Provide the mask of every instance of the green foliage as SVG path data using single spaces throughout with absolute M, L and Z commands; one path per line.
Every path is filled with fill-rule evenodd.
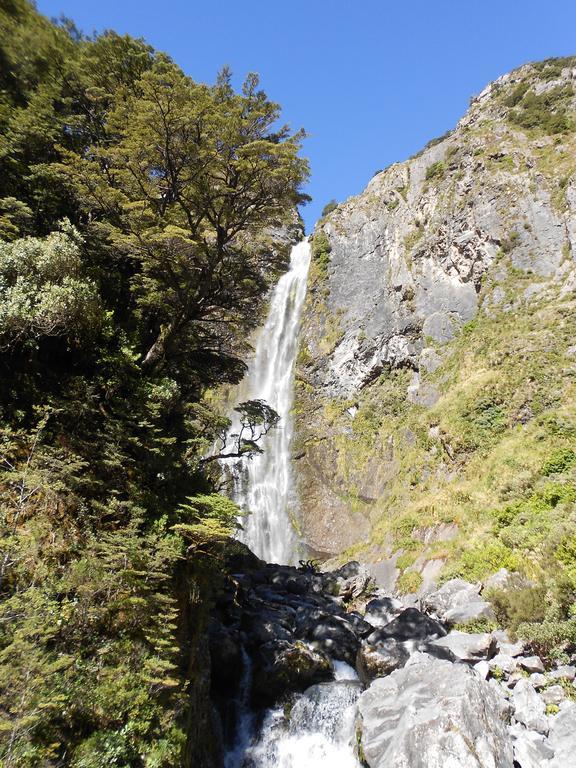
M 508 106 L 516 106 L 508 114 L 508 119 L 512 124 L 525 129 L 537 129 L 548 134 L 564 133 L 571 128 L 571 120 L 568 113 L 567 107 L 573 95 L 573 90 L 572 86 L 565 85 L 546 90 L 538 94 L 533 90 L 526 87 L 522 93 L 520 84 L 510 96 L 511 102 Z
M 321 214 L 321 219 L 328 215 L 338 207 L 338 203 L 335 199 L 331 199 L 323 208 Z
M 321 277 L 325 277 L 330 263 L 331 246 L 327 235 L 324 230 L 321 229 L 314 233 L 311 242 L 311 246 L 312 256 L 319 271 Z
M 481 633 L 492 632 L 498 628 L 498 622 L 491 619 L 481 617 L 479 618 L 464 622 L 455 624 L 453 629 L 460 631 L 471 633 Z
M 0 337 L 3 346 L 21 344 L 44 337 L 65 337 L 69 343 L 77 345 L 88 343 L 98 335 L 106 321 L 100 296 L 94 281 L 84 274 L 80 253 L 81 241 L 77 231 L 68 226 L 60 233 L 52 233 L 44 240 L 33 238 L 18 239 L 10 243 L 0 243 Z
M 511 589 L 487 589 L 484 595 L 492 604 L 499 624 L 508 628 L 516 635 L 519 625 L 525 622 L 542 622 L 545 617 L 545 603 L 546 589 L 541 586 L 526 586 L 520 585 Z
M 518 570 L 521 565 L 521 560 L 515 552 L 500 541 L 487 539 L 472 548 L 463 552 L 459 558 L 447 568 L 443 574 L 444 579 L 459 577 L 473 582 L 480 581 L 504 567 L 512 571 Z
M 422 585 L 423 581 L 421 574 L 415 571 L 406 571 L 399 576 L 396 585 L 396 591 L 400 594 L 409 594 L 417 592 Z
M 562 659 L 565 652 L 576 647 L 576 619 L 574 613 L 574 600 L 576 596 L 576 588 L 574 582 L 560 579 L 534 585 L 519 582 L 506 589 L 491 589 L 486 592 L 486 597 L 491 601 L 500 624 L 508 628 L 513 636 L 521 637 L 530 643 L 536 652 L 544 658 L 553 659 Z
M 436 161 L 426 168 L 425 178 L 427 181 L 435 179 L 443 179 L 445 172 L 445 165 L 443 161 Z
M 226 538 L 232 535 L 239 526 L 238 519 L 241 511 L 236 504 L 228 498 L 219 494 L 205 494 L 192 497 L 188 497 L 188 503 L 180 504 L 180 509 L 184 516 L 189 522 L 177 524 L 173 530 L 200 542 L 217 538 Z
M 526 81 L 522 81 L 515 86 L 503 99 L 504 104 L 509 107 L 515 107 L 523 98 L 530 87 L 530 83 Z
M 565 472 L 571 468 L 576 464 L 576 452 L 571 448 L 561 448 L 554 452 L 544 464 L 542 468 L 542 473 L 544 476 L 548 476 Z
M 292 222 L 308 166 L 299 155 L 302 133 L 292 134 L 279 123 L 280 111 L 250 75 L 237 93 L 225 69 L 213 87 L 191 81 L 170 59 L 139 40 L 109 32 L 86 39 L 71 24 L 53 25 L 25 0 L 11 0 L 0 4 L 0 698 L 0 762 L 4 768 L 47 766 L 165 768 L 180 764 L 197 666 L 196 654 L 209 597 L 220 581 L 222 547 L 237 525 L 238 508 L 218 492 L 217 463 L 205 464 L 206 453 L 229 423 L 210 405 L 209 389 L 241 380 L 249 332 L 257 326 L 270 283 L 285 265 L 285 255 L 270 240 L 270 230 Z M 258 438 L 279 419 L 264 402 L 240 403 L 242 456 L 259 451 Z

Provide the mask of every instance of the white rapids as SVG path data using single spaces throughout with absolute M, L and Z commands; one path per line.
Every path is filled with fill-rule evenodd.
M 238 731 L 236 747 L 228 753 L 225 759 L 225 768 L 361 768 L 355 752 L 355 735 L 356 704 L 361 688 L 354 670 L 340 662 L 336 674 L 336 681 L 313 686 L 304 693 L 296 696 L 288 716 L 282 706 L 267 711 L 258 735 L 246 734 L 247 720 L 241 720 Z
M 296 506 L 292 473 L 290 448 L 293 432 L 293 421 L 291 413 L 293 402 L 293 379 L 300 319 L 305 296 L 310 257 L 310 244 L 305 240 L 292 247 L 289 270 L 281 277 L 274 289 L 266 322 L 258 337 L 254 357 L 242 388 L 242 395 L 244 400 L 263 400 L 279 414 L 281 422 L 262 439 L 263 453 L 252 458 L 229 462 L 233 480 L 232 497 L 243 510 L 250 513 L 243 521 L 243 529 L 238 536 L 257 556 L 269 562 L 292 565 L 296 556 L 296 538 L 291 518 Z M 233 420 L 230 432 L 238 431 L 238 421 Z

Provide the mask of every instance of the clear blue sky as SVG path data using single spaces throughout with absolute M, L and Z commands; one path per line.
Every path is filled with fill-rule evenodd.
M 430 139 L 452 127 L 467 108 L 469 99 L 497 76 L 525 62 L 553 56 L 576 54 L 576 0 L 354 0 L 119 0 L 37 0 L 39 10 L 49 16 L 67 15 L 85 32 L 110 28 L 142 38 L 169 54 L 193 79 L 212 83 L 220 66 L 230 64 L 239 83 L 248 71 L 258 72 L 267 94 L 282 105 L 284 119 L 295 128 L 304 127 L 310 135 L 303 149 L 313 168 L 308 191 L 314 199 L 303 211 L 309 231 L 328 199 L 342 200 L 361 191 L 375 171 L 415 153 Z

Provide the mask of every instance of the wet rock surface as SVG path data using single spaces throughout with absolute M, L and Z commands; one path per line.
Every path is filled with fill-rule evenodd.
M 361 752 L 368 768 L 419 768 L 480 766 L 484 768 L 564 768 L 576 764 L 576 707 L 567 692 L 576 674 L 575 666 L 567 663 L 548 670 L 532 649 L 512 640 L 505 631 L 470 633 L 451 629 L 451 622 L 438 620 L 450 612 L 455 594 L 463 608 L 478 601 L 478 586 L 461 581 L 447 585 L 416 605 L 406 606 L 401 599 L 376 587 L 359 563 L 351 563 L 336 571 L 322 573 L 309 566 L 298 568 L 253 562 L 229 578 L 215 606 L 210 628 L 213 698 L 223 719 L 238 717 L 231 703 L 240 699 L 231 695 L 251 671 L 247 702 L 253 713 L 262 713 L 268 707 L 282 705 L 285 733 L 291 733 L 290 712 L 314 712 L 314 723 L 321 720 L 317 709 L 336 698 L 350 697 L 349 707 L 358 698 L 355 740 L 345 748 Z M 235 732 L 229 721 L 222 730 L 226 735 Z M 349 671 L 345 680 L 341 677 L 343 666 Z M 351 580 L 362 588 L 350 589 Z

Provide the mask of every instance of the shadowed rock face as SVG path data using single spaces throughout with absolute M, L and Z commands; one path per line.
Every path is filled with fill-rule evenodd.
M 527 276 L 523 299 L 534 300 L 550 291 L 573 291 L 576 283 L 573 255 L 576 251 L 576 188 L 573 132 L 557 135 L 523 130 L 510 119 L 512 93 L 523 82 L 537 93 L 574 86 L 574 63 L 550 80 L 543 79 L 538 68 L 527 65 L 493 82 L 475 100 L 454 131 L 413 158 L 374 175 L 363 193 L 342 203 L 318 225 L 315 235 L 329 245 L 325 265 L 312 267 L 310 288 L 304 315 L 298 373 L 298 472 L 303 526 L 307 541 L 316 549 L 335 553 L 366 538 L 370 528 L 371 506 L 384 492 L 411 440 L 407 433 L 404 445 L 373 445 L 373 456 L 360 470 L 347 462 L 336 442 L 352 425 L 356 400 L 373 381 L 386 372 L 409 370 L 405 386 L 406 400 L 418 409 L 434 407 L 440 395 L 438 387 L 425 379 L 442 364 L 444 348 L 482 308 L 487 312 L 506 305 L 504 285 L 513 272 Z M 330 402 L 349 409 L 349 416 L 334 420 Z M 568 96 L 563 108 L 574 112 L 574 97 Z

